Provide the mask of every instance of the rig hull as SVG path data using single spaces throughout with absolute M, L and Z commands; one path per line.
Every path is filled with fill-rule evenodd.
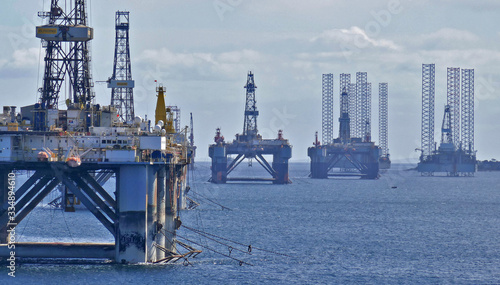
M 140 136 L 130 133 L 121 133 L 112 128 L 114 136 L 84 133 L 13 131 L 0 132 L 0 137 L 4 150 L 0 157 L 0 202 L 4 206 L 0 213 L 0 253 L 8 252 L 6 249 L 11 238 L 8 231 L 13 223 L 18 224 L 54 189 L 59 186 L 64 188 L 76 199 L 63 199 L 64 209 L 74 209 L 74 205 L 66 204 L 80 201 L 115 238 L 115 243 L 105 247 L 106 253 L 99 254 L 100 246 L 87 243 L 92 249 L 96 258 L 105 258 L 121 263 L 151 263 L 172 261 L 180 258 L 175 249 L 175 231 L 181 225 L 176 211 L 185 205 L 184 193 L 189 156 L 187 149 L 177 144 L 170 144 L 167 137 L 153 134 Z M 81 245 L 64 244 L 65 253 L 50 251 L 51 243 L 29 244 L 29 248 L 36 248 L 31 256 L 28 251 L 23 251 L 23 257 L 39 257 L 58 258 L 62 256 L 69 256 L 75 258 L 88 258 L 88 254 L 77 255 L 83 251 Z M 11 215 L 8 211 L 10 178 L 19 170 L 28 170 L 35 173 L 23 184 L 13 187 L 16 196 L 14 221 L 10 219 Z M 99 173 L 116 174 L 116 183 L 113 196 L 104 190 L 99 180 Z M 75 167 L 68 164 L 66 157 L 71 152 L 82 153 L 81 164 Z M 48 154 L 40 157 L 40 151 Z M 0 256 L 7 259 L 8 254 Z
M 421 156 L 417 168 L 418 172 L 425 176 L 431 176 L 435 173 L 445 173 L 449 176 L 473 176 L 476 171 L 476 159 L 475 155 L 471 154 L 471 151 L 465 151 L 461 149 L 455 149 L 452 143 L 441 143 L 440 147 L 433 154 L 426 156 Z
M 286 140 L 269 140 L 257 139 L 250 142 L 240 142 L 236 140 L 231 143 L 222 143 L 214 144 L 209 147 L 209 155 L 212 159 L 211 172 L 211 182 L 216 184 L 225 183 L 229 181 L 245 181 L 249 182 L 266 181 L 270 181 L 274 184 L 286 184 L 291 183 L 288 173 L 288 161 L 291 157 L 291 147 Z M 252 158 L 258 161 L 266 170 L 270 174 L 271 178 L 247 178 L 243 177 L 237 178 L 230 178 L 228 176 L 240 162 L 246 158 Z M 263 155 L 272 155 L 273 159 L 272 164 L 269 164 Z M 229 162 L 228 155 L 236 155 L 236 158 Z
M 312 178 L 324 179 L 335 176 L 358 176 L 364 179 L 377 179 L 379 176 L 379 148 L 371 142 L 366 143 L 358 142 L 360 143 L 341 144 L 337 144 L 309 147 L 308 154 L 311 160 L 310 169 Z

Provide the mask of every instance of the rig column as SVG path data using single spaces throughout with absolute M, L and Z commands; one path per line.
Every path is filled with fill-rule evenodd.
M 377 147 L 373 145 L 369 151 L 368 155 L 364 155 L 359 157 L 360 161 L 364 161 L 363 162 L 366 167 L 365 169 L 360 172 L 363 174 L 365 175 L 360 178 L 365 179 L 375 179 L 379 178 L 379 162 L 377 158 L 381 157 L 380 156 L 380 148 Z
M 163 221 L 165 221 L 166 200 L 167 198 L 166 196 L 168 192 L 166 190 L 166 166 L 161 166 L 157 173 L 157 219 L 158 225 L 157 223 L 158 228 L 163 227 Z M 156 243 L 163 247 L 167 246 L 166 245 L 166 240 L 164 234 L 157 234 L 156 239 Z M 157 260 L 161 260 L 161 259 L 165 258 L 165 253 L 161 250 L 156 250 L 156 256 Z
M 324 179 L 328 178 L 328 163 L 327 148 L 317 147 L 310 147 L 308 150 L 308 155 L 311 159 L 311 164 L 310 169 L 312 178 L 317 178 Z
M 175 166 L 170 166 L 166 172 L 166 182 L 167 180 L 165 191 L 165 217 L 163 225 L 165 236 L 165 244 L 163 245 L 166 249 L 176 253 L 175 245 L 174 243 L 177 217 L 177 186 L 178 181 Z
M 119 212 L 119 221 L 117 230 L 116 253 L 115 261 L 125 263 L 137 263 L 146 262 L 147 256 L 146 244 L 147 218 L 147 194 L 154 192 L 149 189 L 153 183 L 148 183 L 148 180 L 154 177 L 154 170 L 150 165 L 121 165 L 119 172 L 119 177 L 117 193 L 117 201 Z
M 209 155 L 212 160 L 212 164 L 211 168 L 212 172 L 212 177 L 211 181 L 214 183 L 226 183 L 227 179 L 227 159 L 226 148 L 223 144 L 219 144 L 209 148 Z
M 187 181 L 188 170 L 189 165 L 184 165 L 186 166 L 181 166 L 179 175 L 180 175 L 181 180 L 179 182 L 180 184 L 178 196 L 178 200 L 177 204 L 179 210 L 183 210 L 187 209 L 187 201 L 186 197 Z
M 288 145 L 283 145 L 273 156 L 273 160 L 272 167 L 275 171 L 275 179 L 272 184 L 286 184 L 290 183 L 288 172 L 288 161 L 291 157 L 291 147 Z
M 146 176 L 147 174 L 147 200 L 146 241 L 146 262 L 156 262 L 156 253 L 157 249 L 154 245 L 156 241 L 157 231 L 157 223 L 159 222 L 157 219 L 157 172 L 158 168 L 154 167 L 148 166 Z

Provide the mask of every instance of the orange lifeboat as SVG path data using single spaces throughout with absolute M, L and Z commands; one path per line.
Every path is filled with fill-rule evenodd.
M 49 156 L 48 155 L 46 152 L 40 151 L 37 156 L 38 161 L 40 161 L 44 162 L 48 161 Z
M 68 158 L 67 157 L 66 163 L 69 165 L 67 166 L 73 167 L 77 167 L 81 165 L 81 159 L 78 157 L 73 156 Z

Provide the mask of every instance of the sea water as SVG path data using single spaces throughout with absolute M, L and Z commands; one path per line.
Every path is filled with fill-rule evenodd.
M 9 277 L 4 266 L 0 271 L 0 284 L 240 284 L 450 284 L 487 284 L 500 283 L 500 176 L 498 172 L 479 172 L 473 177 L 422 177 L 408 165 L 393 165 L 392 169 L 382 172 L 379 180 L 339 179 L 309 179 L 308 163 L 290 163 L 290 177 L 293 183 L 288 185 L 237 183 L 218 185 L 207 182 L 210 172 L 209 163 L 197 163 L 189 178 L 191 190 L 187 195 L 201 204 L 196 209 L 179 212 L 183 225 L 178 232 L 178 240 L 204 251 L 196 257 L 170 265 L 130 265 L 76 262 L 23 263 L 16 270 L 16 278 Z M 65 213 L 44 205 L 35 209 L 16 229 L 17 241 L 60 242 L 113 242 L 113 237 L 89 211 L 79 209 L 74 213 Z M 268 174 L 256 164 L 243 164 L 230 175 L 262 177 Z M 253 247 L 250 255 L 247 244 Z

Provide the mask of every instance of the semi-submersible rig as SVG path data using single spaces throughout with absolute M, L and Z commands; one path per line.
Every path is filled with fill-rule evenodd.
M 447 68 L 447 101 L 444 110 L 441 132 L 441 141 L 438 149 L 434 140 L 434 109 L 435 87 L 435 64 L 422 64 L 422 121 L 421 144 L 421 154 L 417 169 L 423 176 L 431 176 L 437 173 L 444 173 L 448 176 L 473 176 L 476 170 L 476 152 L 474 149 L 474 69 Z
M 117 12 L 116 17 L 116 36 L 115 63 L 113 75 L 108 81 L 108 87 L 112 88 L 112 105 L 104 106 L 94 103 L 93 84 L 89 67 L 90 61 L 89 43 L 93 36 L 93 29 L 87 25 L 86 1 L 76 0 L 68 4 L 69 11 L 64 11 L 58 0 L 51 0 L 50 11 L 38 13 L 49 22 L 45 25 L 36 27 L 36 37 L 41 38 L 45 51 L 45 68 L 39 102 L 33 105 L 22 107 L 18 114 L 15 107 L 5 107 L 0 119 L 0 231 L 0 256 L 6 258 L 10 256 L 11 249 L 14 244 L 16 258 L 98 258 L 128 263 L 161 262 L 176 260 L 182 257 L 177 251 L 175 233 L 180 224 L 178 210 L 185 206 L 184 193 L 186 186 L 187 166 L 190 162 L 191 153 L 185 138 L 180 144 L 173 126 L 173 113 L 165 107 L 163 86 L 157 87 L 158 97 L 156 115 L 152 130 L 151 121 L 134 116 L 128 36 L 128 12 Z M 15 242 L 14 229 L 53 189 L 60 189 L 64 194 L 62 203 L 65 209 L 71 211 L 75 203 L 81 202 L 113 236 L 114 243 L 45 243 Z M 65 103 L 67 110 L 59 109 L 59 95 L 64 82 L 70 85 L 70 97 Z M 30 171 L 31 175 L 23 185 L 12 186 L 13 172 Z M 102 185 L 113 174 L 116 178 L 115 192 L 107 192 Z M 190 248 L 187 254 L 197 254 L 196 250 Z
M 267 181 L 272 181 L 273 184 L 286 184 L 291 183 L 288 174 L 288 161 L 291 157 L 291 146 L 286 139 L 283 139 L 282 130 L 279 130 L 277 139 L 262 139 L 262 136 L 258 134 L 257 123 L 257 119 L 259 112 L 256 107 L 255 91 L 256 87 L 253 73 L 249 72 L 247 78 L 247 83 L 244 88 L 246 89 L 246 100 L 244 116 L 244 123 L 243 134 L 237 134 L 233 142 L 225 142 L 219 128 L 216 130 L 215 143 L 209 146 L 209 155 L 212 159 L 211 170 L 211 177 L 210 181 L 213 183 L 225 183 L 229 181 L 246 181 L 250 182 Z M 254 159 L 270 174 L 271 178 L 247 177 L 227 177 L 244 159 Z M 273 162 L 270 164 L 263 155 L 273 155 Z M 235 155 L 235 159 L 230 159 L 228 165 L 228 155 Z
M 318 140 L 318 133 L 312 147 L 308 148 L 308 155 L 311 160 L 310 169 L 312 178 L 326 178 L 336 176 L 358 176 L 365 179 L 378 179 L 381 165 L 385 168 L 391 167 L 387 145 L 387 103 L 388 83 L 379 83 L 381 124 L 381 148 L 371 141 L 371 83 L 367 83 L 367 72 L 357 72 L 355 83 L 351 83 L 351 74 L 340 74 L 340 105 L 339 134 L 338 138 L 333 139 L 333 74 L 323 74 L 322 121 L 322 143 Z

